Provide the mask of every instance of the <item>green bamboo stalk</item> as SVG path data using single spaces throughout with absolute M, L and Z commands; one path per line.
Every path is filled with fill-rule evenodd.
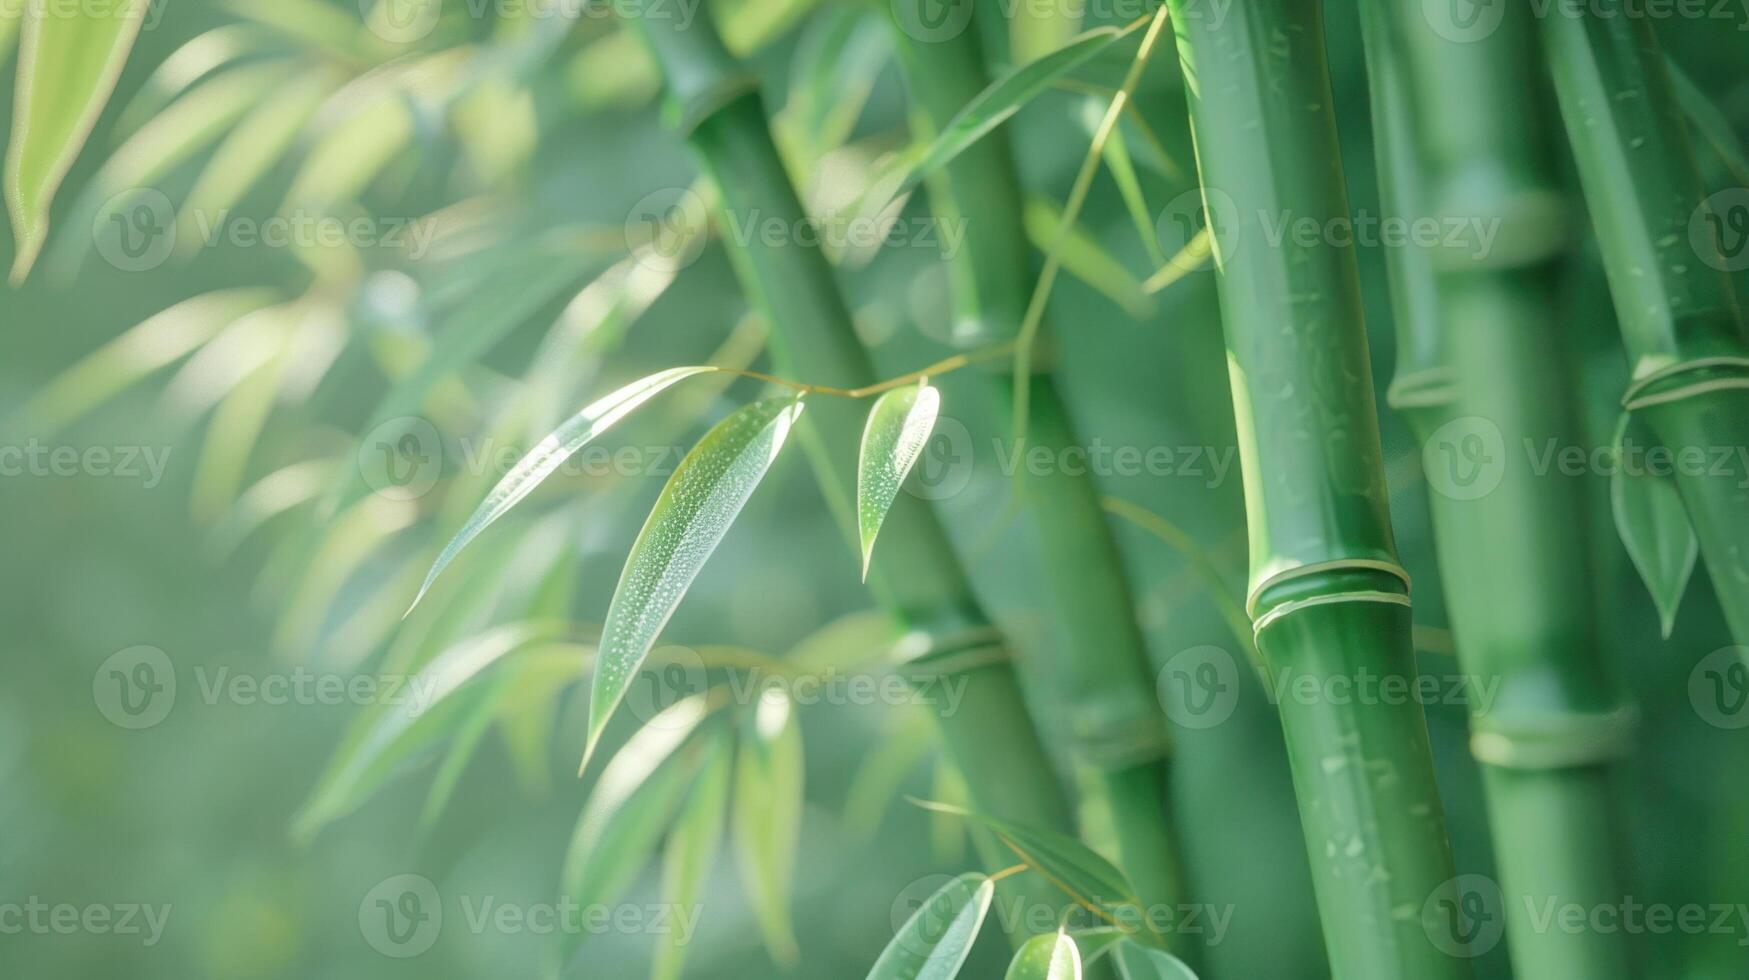
M 1245 485 L 1251 552 L 1248 600 L 1260 651 L 1273 674 L 1333 976 L 1348 980 L 1455 980 L 1469 976 L 1468 964 L 1438 948 L 1420 913 L 1454 877 L 1422 709 L 1412 698 L 1383 698 L 1367 705 L 1333 695 L 1332 679 L 1354 682 L 1364 673 L 1405 690 L 1415 679 L 1407 578 L 1397 561 L 1390 521 L 1355 256 L 1351 244 L 1272 241 L 1268 230 L 1283 219 L 1312 219 L 1322 229 L 1349 216 L 1324 50 L 1322 5 L 1310 0 L 1261 0 L 1231 5 L 1219 21 L 1193 0 L 1171 0 L 1209 213 L 1237 215 L 1231 227 L 1216 226 L 1217 266 Z
M 1616 904 L 1624 898 L 1613 861 L 1616 840 L 1606 768 L 1628 748 L 1632 714 L 1599 656 L 1592 550 L 1586 540 L 1584 485 L 1556 472 L 1535 473 L 1522 446 L 1575 445 L 1579 432 L 1576 387 L 1553 322 L 1552 262 L 1565 251 L 1563 201 L 1547 169 L 1535 120 L 1529 8 L 1509 6 L 1499 28 L 1486 38 L 1462 43 L 1438 36 L 1425 16 L 1389 0 L 1364 0 L 1362 12 L 1384 212 L 1401 221 L 1459 222 L 1474 231 L 1457 249 L 1401 247 L 1387 253 L 1399 343 L 1391 404 L 1407 418 L 1422 445 L 1447 453 L 1475 438 L 1505 456 L 1465 487 L 1445 473 L 1431 474 L 1433 524 L 1459 661 L 1467 675 L 1498 683 L 1498 702 L 1471 702 L 1472 749 L 1483 768 L 1512 962 L 1519 977 L 1628 978 L 1627 940 L 1623 934 L 1539 928 L 1535 913 L 1550 901 L 1589 908 Z M 1484 248 L 1480 234 L 1498 232 Z
M 1633 373 L 1623 407 L 1641 413 L 1660 442 L 1672 452 L 1749 446 L 1749 342 L 1723 258 L 1702 209 L 1704 194 L 1681 111 L 1649 19 L 1624 10 L 1620 0 L 1597 0 L 1588 4 L 1555 4 L 1543 19 L 1543 36 L 1563 115 L 1603 257 Z M 1739 644 L 1749 645 L 1749 491 L 1740 486 L 1746 474 L 1702 475 L 1709 467 L 1680 467 L 1676 482 L 1731 632 Z
M 1135 619 L 1131 588 L 1091 476 L 1054 471 L 1025 481 L 1020 505 L 1040 534 L 1041 555 L 1056 613 L 1071 647 L 1057 655 L 1055 675 L 1064 685 L 1052 695 L 1065 711 L 1071 758 L 1091 772 L 1114 821 L 1116 858 L 1147 905 L 1183 903 L 1185 895 L 1168 809 L 1170 743 L 1158 705 L 1146 643 Z M 1032 264 L 1024 228 L 1021 184 L 1006 131 L 999 128 L 966 150 L 929 185 L 931 201 L 940 221 L 963 220 L 965 239 L 948 264 L 954 285 L 955 341 L 971 348 L 1016 340 L 1029 303 Z M 989 83 L 982 43 L 975 29 L 925 40 L 901 29 L 894 34 L 923 137 L 941 129 Z M 1058 458 L 1079 440 L 1050 370 L 1040 367 L 1032 379 L 1028 441 Z M 986 374 L 992 397 L 1011 405 L 1016 392 L 1008 376 Z M 932 0 L 900 0 L 917 18 Z M 1174 937 L 1180 956 L 1190 952 L 1181 937 Z M 905 24 L 907 13 L 895 4 L 892 14 Z
M 918 499 L 900 494 L 881 530 L 881 551 L 868 580 L 885 607 L 911 632 L 903 646 L 906 675 L 917 681 L 956 674 L 966 676 L 965 696 L 957 712 L 937 715 L 946 750 L 965 777 L 975 807 L 1003 819 L 1072 833 L 1072 812 L 1023 703 L 1009 647 L 980 606 L 934 513 Z M 633 13 L 666 78 L 674 118 L 718 192 L 725 224 L 774 219 L 797 228 L 807 219 L 772 140 L 757 83 L 734 62 L 706 17 L 682 29 L 674 18 L 645 16 L 646 0 Z M 768 319 L 780 370 L 813 383 L 848 389 L 874 384 L 874 368 L 857 338 L 833 271 L 820 250 L 797 242 L 772 243 L 755 234 L 728 249 L 750 303 Z M 811 403 L 801 429 L 822 484 L 848 532 L 865 403 L 822 396 Z M 1004 889 L 1027 904 L 1063 908 L 1067 897 L 1035 875 L 1006 879 Z

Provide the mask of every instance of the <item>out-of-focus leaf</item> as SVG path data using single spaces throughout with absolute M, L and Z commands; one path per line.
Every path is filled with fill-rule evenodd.
M 1658 610 L 1663 635 L 1668 638 L 1673 630 L 1675 618 L 1698 557 L 1698 540 L 1674 480 L 1648 472 L 1643 466 L 1628 466 L 1623 458 L 1623 445 L 1630 437 L 1643 446 L 1656 445 L 1650 430 L 1630 413 L 1624 413 L 1618 425 L 1615 440 L 1616 468 L 1611 477 L 1612 511 L 1620 538 Z
M 486 693 L 473 704 L 460 724 L 434 775 L 418 820 L 415 836 L 423 841 L 437 824 L 475 752 L 491 727 L 503 682 L 499 681 L 496 690 Z
M 1723 161 L 1739 184 L 1749 186 L 1749 153 L 1729 120 L 1706 93 L 1672 60 L 1667 58 L 1666 62 L 1679 103 L 1694 129 L 1701 134 Z
M 1092 963 L 1127 939 L 1124 932 L 1114 927 L 1095 928 L 1076 930 L 1071 933 L 1081 954 L 1084 964 Z
M 190 253 L 210 239 L 210 230 L 222 226 L 227 214 L 268 170 L 280 161 L 335 83 L 333 75 L 316 69 L 288 82 L 250 111 L 218 147 L 187 196 L 176 220 L 182 252 Z
M 741 57 L 756 52 L 782 34 L 819 4 L 820 0 L 721 0 L 714 12 L 726 46 L 736 56 Z
M 92 229 L 104 222 L 122 223 L 133 235 L 148 235 L 153 245 L 157 235 L 171 232 L 168 224 L 175 215 L 167 198 L 149 199 L 151 185 L 220 138 L 242 114 L 295 73 L 297 65 L 282 59 L 237 67 L 205 79 L 159 114 L 147 121 L 113 153 L 82 193 L 69 219 L 71 228 Z M 95 241 L 93 234 L 61 235 L 49 255 L 50 273 L 57 282 L 74 282 Z
M 780 686 L 765 689 L 743 733 L 737 760 L 732 822 L 741 875 L 750 897 L 765 945 L 779 965 L 792 966 L 799 957 L 790 904 L 801 825 L 805 768 L 800 728 L 793 703 Z
M 899 160 L 891 173 L 875 182 L 864 202 L 863 213 L 875 214 L 884 211 L 894 198 L 909 191 L 1051 87 L 1052 83 L 1138 29 L 1144 21 L 1123 29 L 1107 27 L 1089 31 L 1050 54 L 1004 73 L 974 98 L 925 146 Z
M 921 717 L 915 712 L 909 712 L 901 724 L 874 743 L 851 779 L 844 808 L 844 821 L 851 834 L 866 840 L 873 838 L 888 807 L 899 794 L 906 779 L 929 753 L 934 744 L 934 736 L 927 726 L 917 723 Z
M 75 422 L 137 382 L 190 353 L 244 314 L 266 307 L 276 296 L 268 289 L 241 288 L 214 292 L 187 299 L 153 316 L 86 356 L 35 394 L 23 410 L 37 430 L 49 434 Z
M 406 682 L 394 703 L 385 703 L 358 723 L 343 742 L 309 800 L 294 820 L 294 833 L 305 840 L 333 820 L 352 810 L 401 765 L 446 736 L 465 718 L 466 699 L 454 695 L 474 687 L 468 683 L 505 656 L 553 634 L 553 624 L 516 623 L 484 633 L 447 650 Z
M 587 406 L 520 459 L 501 480 L 443 550 L 427 575 L 413 606 L 428 592 L 432 583 L 466 545 L 523 499 L 578 451 L 653 397 L 682 380 L 717 369 L 708 366 L 669 369 L 636 381 Z
M 1196 974 L 1182 961 L 1167 952 L 1127 939 L 1113 947 L 1113 956 L 1123 980 L 1198 980 Z
M 929 816 L 931 855 L 943 864 L 954 864 L 963 860 L 968 836 L 966 822 L 956 816 L 941 812 L 930 812 Z M 933 770 L 932 795 L 938 801 L 962 807 L 970 803 L 970 793 L 963 776 L 947 758 L 938 758 Z
M 852 669 L 880 659 L 890 652 L 899 635 L 892 618 L 882 611 L 864 610 L 848 614 L 814 631 L 795 644 L 784 658 L 797 668 L 817 673 Z
M 288 465 L 264 477 L 244 491 L 223 518 L 214 525 L 209 535 L 208 551 L 219 560 L 228 556 L 250 535 L 275 517 L 314 500 L 326 486 L 337 463 L 330 459 L 312 459 Z
M 1054 831 L 1004 821 L 962 807 L 936 802 L 919 802 L 927 809 L 959 815 L 982 824 L 1029 867 L 1056 885 L 1087 910 L 1127 931 L 1138 929 L 1146 920 L 1141 911 L 1141 904 L 1127 878 L 1107 860 L 1079 841 Z
M 858 478 L 858 522 L 861 541 L 863 579 L 867 578 L 875 542 L 884 520 L 904 481 L 920 457 L 934 428 L 940 407 L 940 391 L 923 381 L 916 385 L 899 388 L 881 396 L 870 411 L 861 443 Z
M 585 765 L 609 719 L 623 697 L 654 642 L 701 569 L 775 459 L 803 405 L 799 399 L 778 398 L 759 402 L 736 411 L 713 428 L 675 469 L 634 544 L 611 603 L 604 627 L 599 660 L 593 682 L 584 758 Z
M 990 879 L 982 874 L 970 873 L 955 878 L 927 899 L 894 936 L 868 975 L 868 980 L 952 980 L 964 965 L 994 898 L 994 886 Z
M 662 894 L 664 902 L 678 914 L 685 915 L 699 906 L 704 883 L 718 851 L 727 814 L 734 756 L 733 747 L 728 737 L 718 737 L 706 749 L 702 770 L 677 820 L 664 853 Z M 680 930 L 667 930 L 659 941 L 654 954 L 652 980 L 680 980 L 687 952 Z
M 703 696 L 696 696 L 674 703 L 631 737 L 605 767 L 582 812 L 562 867 L 562 894 L 582 908 L 613 903 L 636 880 L 674 816 L 701 764 L 700 743 L 690 739 L 710 713 Z
M 850 139 L 883 68 L 893 54 L 889 30 L 864 11 L 846 7 L 830 7 L 810 22 L 797 44 L 788 103 L 773 122 L 786 153 L 786 160 L 796 173 L 813 173 L 822 156 L 844 145 Z
M 282 214 L 294 215 L 303 210 L 324 215 L 343 203 L 355 200 L 383 169 L 406 149 L 414 135 L 414 117 L 403 94 L 390 90 L 361 106 L 336 125 L 324 131 L 299 170 L 280 210 Z
M 224 0 L 224 5 L 238 16 L 270 28 L 296 40 L 347 58 L 358 58 L 361 53 L 360 39 L 365 35 L 364 26 L 357 15 L 335 5 L 315 0 Z
M 506 688 L 499 700 L 497 719 L 498 731 L 522 786 L 532 796 L 543 796 L 550 787 L 550 770 L 553 739 L 565 687 L 583 680 L 582 661 L 576 648 L 570 645 L 554 645 L 551 649 L 531 650 L 506 682 Z
M 1075 941 L 1068 933 L 1060 931 L 1053 934 L 1042 934 L 1031 937 L 1020 947 L 1007 970 L 1004 980 L 1082 980 L 1082 958 Z
M 192 515 L 203 522 L 215 520 L 231 506 L 241 486 L 247 466 L 278 395 L 286 371 L 291 338 L 288 332 L 266 360 L 249 372 L 219 403 L 211 418 L 196 464 L 190 494 Z
M 1145 319 L 1153 313 L 1153 303 L 1140 282 L 1091 235 L 1078 226 L 1064 230 L 1062 223 L 1062 213 L 1054 203 L 1034 196 L 1026 201 L 1024 215 L 1027 231 L 1035 246 L 1048 254 L 1054 249 L 1066 270 L 1120 306 L 1134 319 Z
M 148 0 L 124 0 L 106 5 L 29 3 L 23 14 L 12 134 L 5 169 L 5 193 L 17 243 L 17 256 L 12 276 L 15 283 L 25 278 L 47 240 L 50 204 L 112 93 L 147 10 Z
M 257 26 L 246 24 L 226 24 L 203 33 L 188 41 L 160 63 L 142 84 L 118 115 L 116 126 L 118 132 L 133 132 L 196 84 L 226 66 L 270 48 L 265 34 Z
M 0 64 L 4 64 L 12 52 L 21 24 L 23 9 L 23 4 L 10 4 L 0 8 Z

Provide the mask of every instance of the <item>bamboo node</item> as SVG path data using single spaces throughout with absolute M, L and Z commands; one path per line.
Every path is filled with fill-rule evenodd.
M 1624 705 L 1606 713 L 1559 713 L 1511 722 L 1480 716 L 1472 719 L 1471 753 L 1481 763 L 1501 768 L 1532 771 L 1580 767 L 1605 763 L 1623 757 L 1630 750 L 1638 720 L 1638 710 L 1632 705 Z

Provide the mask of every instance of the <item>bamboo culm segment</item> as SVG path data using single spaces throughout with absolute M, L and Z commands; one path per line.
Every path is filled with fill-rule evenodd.
M 1384 210 L 1401 219 L 1454 216 L 1497 224 L 1501 232 L 1489 252 L 1402 248 L 1387 253 L 1400 360 L 1391 398 L 1424 445 L 1457 444 L 1465 435 L 1496 436 L 1501 447 L 1578 440 L 1576 402 L 1552 310 L 1551 260 L 1562 252 L 1560 196 L 1551 186 L 1534 118 L 1523 107 L 1534 102 L 1529 11 L 1515 6 L 1489 38 L 1463 43 L 1442 39 L 1421 15 L 1389 0 L 1363 0 L 1362 13 Z M 1620 933 L 1539 929 L 1534 912 L 1551 900 L 1594 908 L 1620 902 L 1606 766 L 1626 749 L 1631 716 L 1599 656 L 1591 550 L 1579 518 L 1587 503 L 1580 481 L 1533 471 L 1508 449 L 1493 489 L 1475 495 L 1434 474 L 1430 505 L 1460 666 L 1469 675 L 1500 681 L 1494 704 L 1471 704 L 1476 753 L 1483 765 L 1511 956 L 1518 975 L 1626 979 L 1627 943 Z
M 1542 19 L 1542 30 L 1561 108 L 1602 253 L 1634 378 L 1623 405 L 1642 414 L 1661 443 L 1671 451 L 1749 446 L 1749 352 L 1739 308 L 1715 238 L 1705 229 L 1704 194 L 1685 125 L 1652 25 L 1643 17 L 1629 16 L 1619 0 L 1602 0 Z M 1677 477 L 1678 488 L 1700 543 L 1701 553 L 1736 643 L 1749 646 L 1749 490 L 1741 487 L 1742 475 L 1704 476 L 1685 466 Z
M 1469 976 L 1468 964 L 1437 947 L 1419 912 L 1454 876 L 1422 710 L 1418 703 L 1364 704 L 1325 695 L 1328 681 L 1368 671 L 1395 684 L 1412 684 L 1415 677 L 1406 579 L 1398 566 L 1391 531 L 1355 257 L 1351 246 L 1268 241 L 1265 218 L 1287 214 L 1329 223 L 1349 215 L 1331 101 L 1320 4 L 1306 0 L 1263 0 L 1233 5 L 1218 23 L 1188 0 L 1172 1 L 1207 209 L 1229 220 L 1213 229 L 1251 541 L 1249 608 L 1257 623 L 1259 649 L 1273 671 L 1292 685 L 1280 709 L 1333 976 L 1349 980 L 1456 980 Z
M 976 807 L 1009 820 L 1072 833 L 1072 811 L 1026 709 L 1006 647 L 982 611 L 933 512 L 918 499 L 901 494 L 887 517 L 869 581 L 884 604 L 911 634 L 907 675 L 915 678 L 963 672 L 969 681 L 959 711 L 938 717 L 945 748 L 964 775 Z M 722 209 L 729 214 L 770 216 L 798 226 L 805 216 L 773 142 L 760 95 L 723 47 L 706 17 L 682 30 L 672 18 L 641 16 L 641 8 L 633 14 L 668 81 L 672 111 L 705 172 L 717 185 Z M 768 318 L 781 371 L 813 382 L 845 388 L 868 386 L 876 379 L 868 356 L 855 337 L 850 315 L 829 265 L 820 250 L 797 243 L 772 244 L 757 238 L 728 252 L 750 303 Z M 857 447 L 867 405 L 844 399 L 816 398 L 801 429 L 825 492 L 851 535 Z M 1031 905 L 1063 908 L 1068 898 L 1035 875 L 1020 875 L 1004 881 L 1002 891 Z
M 1055 471 L 1028 479 L 1021 491 L 1020 506 L 1039 533 L 1040 555 L 1068 647 L 1053 658 L 1050 671 L 1062 688 L 1053 695 L 1061 705 L 1072 760 L 1093 770 L 1114 820 L 1118 861 L 1145 902 L 1170 905 L 1185 899 L 1168 810 L 1169 745 L 1146 646 L 1134 615 L 1133 594 L 1091 476 Z M 943 220 L 971 214 L 961 248 L 949 261 L 955 312 L 954 339 L 964 346 L 986 346 L 1016 339 L 1029 301 L 1032 263 L 1024 228 L 1021 185 L 1007 131 L 999 128 L 966 150 L 928 185 L 932 207 Z M 895 30 L 900 58 L 926 133 L 937 131 L 988 85 L 987 62 L 976 29 L 946 39 L 925 41 Z M 1048 370 L 1032 379 L 1028 442 L 1048 449 L 1054 457 L 1078 442 L 1071 419 Z M 990 396 L 1005 406 L 1015 397 L 1010 379 L 983 373 Z M 900 0 L 917 6 L 929 0 Z

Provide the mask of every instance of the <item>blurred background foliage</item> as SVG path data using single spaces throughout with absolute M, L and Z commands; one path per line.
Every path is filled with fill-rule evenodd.
M 169 927 L 155 948 L 126 936 L 0 936 L 0 973 L 9 976 L 237 977 L 530 976 L 551 961 L 553 937 L 466 927 L 453 900 L 435 949 L 408 961 L 382 956 L 361 933 L 359 903 L 384 878 L 419 873 L 445 894 L 549 904 L 589 783 L 573 778 L 584 723 L 579 673 L 630 544 L 662 483 L 661 465 L 564 473 L 471 549 L 406 623 L 399 618 L 437 550 L 513 457 L 589 399 L 676 363 L 764 366 L 763 339 L 717 242 L 683 268 L 638 260 L 639 209 L 698 180 L 678 139 L 662 122 L 654 66 L 605 4 L 555 18 L 518 3 L 479 18 L 461 1 L 411 35 L 343 0 L 168 0 L 155 4 L 117 91 L 60 197 L 48 249 L 29 281 L 0 297 L 0 414 L 6 446 L 141 447 L 168 460 L 160 481 L 91 472 L 3 477 L 5 682 L 0 688 L 0 900 L 171 905 Z M 1634 840 L 1621 858 L 1643 902 L 1749 902 L 1749 746 L 1690 707 L 1689 672 L 1725 635 L 1709 588 L 1690 588 L 1674 637 L 1666 642 L 1600 506 L 1589 518 L 1610 575 L 1598 584 L 1613 620 L 1601 656 L 1620 666 L 1643 712 L 1643 737 L 1619 781 Z M 894 931 L 894 911 L 922 878 L 971 866 L 961 831 L 895 798 L 950 794 L 953 781 L 902 709 L 824 705 L 802 709 L 807 785 L 793 903 L 803 977 L 860 977 Z M 1100 179 L 1052 310 L 1066 390 L 1084 432 L 1111 447 L 1233 447 L 1213 277 L 1200 271 L 1152 295 L 1142 288 L 1158 258 L 1113 181 Z M 1176 810 L 1196 901 L 1232 910 L 1231 926 L 1204 956 L 1208 977 L 1314 978 L 1325 972 L 1279 731 L 1262 691 L 1250 676 L 1228 724 L 1178 732 Z M 886 156 L 908 145 L 906 102 L 879 7 L 814 0 L 725 0 L 706 6 L 765 87 L 793 173 L 817 210 L 854 198 Z M 783 458 L 665 632 L 666 642 L 781 653 L 868 603 L 853 555 L 794 454 Z M 329 763 L 367 708 L 204 698 L 200 680 L 230 674 L 405 673 L 482 634 L 556 617 L 516 681 L 494 688 L 478 743 L 443 732 L 355 786 L 337 785 Z M 944 378 L 946 422 L 925 468 L 972 453 L 965 486 L 938 501 L 988 603 L 1020 645 L 1034 696 L 1048 702 L 1053 624 L 1042 619 L 1031 532 L 1004 507 L 1011 484 L 990 448 L 1006 417 Z M 889 375 L 945 357 L 951 313 L 945 269 L 930 248 L 900 247 L 836 255 L 864 337 Z M 1157 666 L 1185 648 L 1235 644 L 1205 581 L 1184 555 L 1127 525 L 1119 529 Z M 1098 120 L 1098 65 L 1010 122 L 1045 233 Z M 1226 476 L 1105 477 L 1103 491 L 1167 517 L 1205 547 L 1237 589 L 1245 561 L 1237 469 Z M 1431 550 L 1419 459 L 1400 420 L 1384 412 L 1395 520 L 1416 589 L 1422 671 L 1454 673 Z M 1166 57 L 1151 70 L 1125 133 L 1155 214 L 1194 185 L 1178 70 Z M 1576 240 L 1563 313 L 1592 398 L 1593 438 L 1607 442 L 1625 370 L 1593 249 Z M 708 878 L 688 976 L 773 974 L 727 852 Z M 651 404 L 607 440 L 665 462 L 758 388 L 703 382 Z M 1460 703 L 1428 712 L 1461 872 L 1489 873 L 1489 845 Z M 165 651 L 181 685 L 169 717 L 139 732 L 109 722 L 94 691 L 110 656 L 141 644 Z M 1357 28 L 1347 4 L 1330 4 L 1329 40 L 1354 210 L 1377 211 Z M 430 231 L 430 241 L 276 247 L 205 234 L 218 216 L 329 216 Z M 1739 135 L 1749 126 L 1740 34 L 1671 20 L 1663 40 Z M 1740 976 L 1737 937 L 1651 936 L 1640 947 L 1653 976 Z M 373 477 L 372 438 L 398 442 L 407 416 L 429 421 L 422 495 Z M 649 971 L 651 936 L 592 937 L 572 976 L 639 976 Z M 1380 254 L 1362 248 L 1376 379 L 1388 380 L 1392 353 Z M 987 940 L 970 975 L 994 976 L 1005 953 Z M 162 250 L 119 249 L 129 221 Z M 1480 960 L 1480 976 L 1505 976 L 1504 947 Z M 660 872 L 652 865 L 632 893 L 654 902 Z M 1716 188 L 1733 182 L 1721 157 L 1707 157 Z

